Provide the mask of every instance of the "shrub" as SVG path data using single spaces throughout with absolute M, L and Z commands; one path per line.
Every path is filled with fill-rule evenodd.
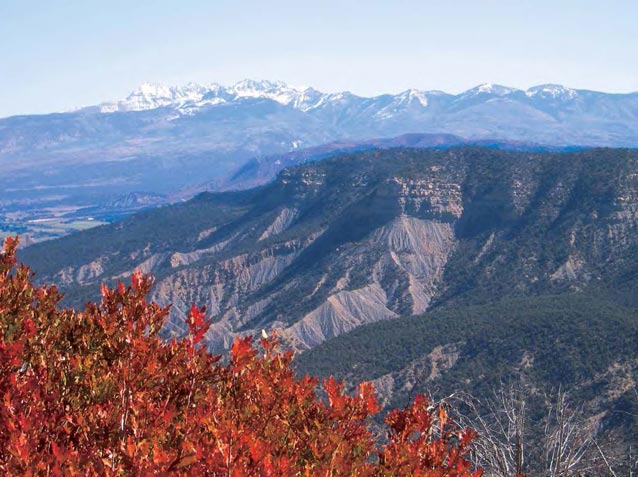
M 188 317 L 189 335 L 167 342 L 158 337 L 169 310 L 145 300 L 153 280 L 135 272 L 128 288 L 120 282 L 113 290 L 103 286 L 101 303 L 88 303 L 82 312 L 57 307 L 61 296 L 54 286 L 34 286 L 29 268 L 16 264 L 17 239 L 7 239 L 0 261 L 0 472 L 4 475 L 107 475 L 318 476 L 480 476 L 481 470 L 474 471 L 466 458 L 474 433 L 470 430 L 460 430 L 449 422 L 445 410 L 432 408 L 424 397 L 417 397 L 410 408 L 391 411 L 385 420 L 389 427 L 387 439 L 379 441 L 371 430 L 368 418 L 379 411 L 372 384 L 360 383 L 354 396 L 344 394 L 344 385 L 331 378 L 323 381 L 324 400 L 317 394 L 317 379 L 296 377 L 291 367 L 293 353 L 278 351 L 276 337 L 262 338 L 256 346 L 249 337 L 235 340 L 227 360 L 209 353 L 202 342 L 209 325 L 203 310 L 193 306 Z

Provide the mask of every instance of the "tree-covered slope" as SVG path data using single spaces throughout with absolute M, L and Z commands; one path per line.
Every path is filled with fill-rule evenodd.
M 459 409 L 464 418 L 478 425 L 477 415 L 483 414 L 486 427 L 480 431 L 488 443 L 495 438 L 505 445 L 507 432 L 520 431 L 524 441 L 527 466 L 540 475 L 551 426 L 557 424 L 548 417 L 560 406 L 569 422 L 570 438 L 567 448 L 576 449 L 584 435 L 597 441 L 584 447 L 592 451 L 585 460 L 601 456 L 595 446 L 600 445 L 615 469 L 626 464 L 631 446 L 637 444 L 638 414 L 638 308 L 619 305 L 598 294 L 571 293 L 536 297 L 510 298 L 488 304 L 439 308 L 420 316 L 369 324 L 333 339 L 297 356 L 296 361 L 298 374 L 334 375 L 351 383 L 370 379 L 385 406 L 403 406 L 416 394 L 426 392 L 435 399 L 444 399 Z M 499 423 L 509 422 L 508 430 L 498 429 Z M 523 421 L 506 421 L 519 414 Z M 564 396 L 563 404 L 557 404 L 558 394 Z M 605 475 L 600 468 L 591 475 Z
M 612 303 L 601 296 L 571 293 L 527 298 L 511 298 L 484 305 L 440 308 L 419 316 L 370 324 L 331 340 L 297 357 L 298 370 L 320 376 L 334 375 L 347 380 L 376 380 L 384 385 L 380 387 L 390 401 L 401 402 L 415 392 L 429 390 L 444 395 L 461 390 L 485 396 L 504 383 L 522 382 L 541 393 L 561 386 L 572 391 L 573 397 L 580 400 L 606 402 L 614 395 L 619 404 L 626 392 L 630 398 L 638 378 L 638 357 L 636 353 L 638 338 L 638 309 Z

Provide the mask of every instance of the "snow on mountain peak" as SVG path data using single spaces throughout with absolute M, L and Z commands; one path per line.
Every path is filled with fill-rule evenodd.
M 236 91 L 241 91 L 260 92 L 273 91 L 285 89 L 289 89 L 288 85 L 284 82 L 278 81 L 260 80 L 246 79 L 236 83 L 228 89 Z
M 517 89 L 491 83 L 483 83 L 461 94 L 461 96 L 475 96 L 479 94 L 487 94 L 499 96 L 505 96 L 520 91 Z
M 190 83 L 184 86 L 167 86 L 155 83 L 143 83 L 123 100 L 99 105 L 99 111 L 104 112 L 127 111 L 139 111 L 155 109 L 160 107 L 178 105 L 190 102 L 195 102 L 201 100 L 208 88 L 195 83 Z
M 329 104 L 336 105 L 345 105 L 365 99 L 348 92 L 324 93 L 309 87 L 300 88 L 291 86 L 281 81 L 245 79 L 230 86 L 224 86 L 214 83 L 205 86 L 197 83 L 190 83 L 183 86 L 169 86 L 153 83 L 143 83 L 125 99 L 114 102 L 100 104 L 97 108 L 102 112 L 131 111 L 142 111 L 165 107 L 173 108 L 177 115 L 194 114 L 203 108 L 244 99 L 267 99 L 303 112 L 325 107 Z M 393 116 L 403 108 L 426 108 L 433 97 L 454 96 L 440 91 L 425 91 L 414 89 L 409 89 L 396 95 L 383 95 L 383 101 L 392 96 L 391 103 L 383 106 L 379 113 L 384 116 Z M 515 93 L 523 93 L 521 90 L 491 83 L 484 83 L 455 96 L 460 100 L 476 97 L 486 97 L 490 100 L 495 97 L 506 97 Z M 546 84 L 529 88 L 524 94 L 530 98 L 571 99 L 577 96 L 577 91 L 555 84 Z
M 281 81 L 253 80 L 243 80 L 230 87 L 226 88 L 226 92 L 237 98 L 263 98 L 272 100 L 283 105 L 288 105 L 302 111 L 306 111 L 317 106 L 326 95 L 310 87 L 302 88 L 292 87 Z
M 569 99 L 573 99 L 577 94 L 575 90 L 566 87 L 562 85 L 556 84 L 544 84 L 529 88 L 526 92 L 527 97 L 533 97 L 538 96 L 545 97 Z
M 279 81 L 245 79 L 227 87 L 215 83 L 205 86 L 194 83 L 190 83 L 184 86 L 168 86 L 152 83 L 143 83 L 125 99 L 116 102 L 104 103 L 98 106 L 100 112 L 133 111 L 141 111 L 170 106 L 176 108 L 183 113 L 192 114 L 200 107 L 228 102 L 243 98 L 260 98 L 267 99 L 305 111 L 317 106 L 326 95 L 312 88 L 296 88 Z
M 135 90 L 129 95 L 129 98 L 138 96 L 159 97 L 165 97 L 170 95 L 170 88 L 160 84 L 154 83 L 144 82 Z
M 404 100 L 410 103 L 415 102 L 413 101 L 419 102 L 421 106 L 426 107 L 428 103 L 427 93 L 426 92 L 414 89 L 409 89 L 400 94 L 400 96 L 403 96 Z

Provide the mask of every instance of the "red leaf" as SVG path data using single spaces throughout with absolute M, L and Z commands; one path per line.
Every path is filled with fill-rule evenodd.
M 194 344 L 201 342 L 206 332 L 210 326 L 210 320 L 205 320 L 205 307 L 199 308 L 197 306 L 193 305 L 190 310 L 187 322 L 189 329 L 189 333 L 191 336 Z

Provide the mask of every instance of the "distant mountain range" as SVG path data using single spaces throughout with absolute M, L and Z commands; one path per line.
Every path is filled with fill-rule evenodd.
M 76 218 L 96 218 L 109 221 L 133 210 L 182 198 L 199 183 L 211 189 L 245 186 L 235 180 L 252 164 L 259 163 L 262 171 L 276 171 L 282 154 L 335 142 L 359 144 L 373 138 L 393 137 L 410 133 L 458 136 L 460 142 L 492 141 L 554 146 L 638 146 L 638 94 L 611 94 L 566 88 L 558 85 L 542 85 L 524 91 L 497 85 L 482 85 L 457 95 L 436 91 L 408 90 L 398 94 L 365 98 L 346 92 L 326 94 L 311 88 L 297 89 L 280 82 L 246 80 L 229 87 L 191 84 L 180 88 L 145 84 L 123 100 L 87 107 L 64 113 L 0 118 L 0 231 L 33 220 Z M 273 178 L 272 174 L 246 182 L 250 185 Z

